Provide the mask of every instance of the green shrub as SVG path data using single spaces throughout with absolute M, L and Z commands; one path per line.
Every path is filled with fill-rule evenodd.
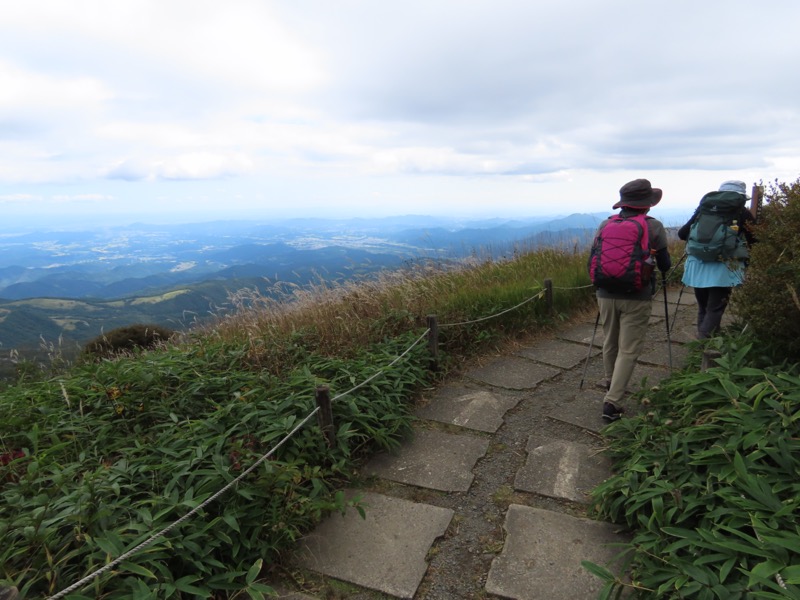
M 97 358 L 110 358 L 125 352 L 129 352 L 138 349 L 150 349 L 170 339 L 176 333 L 172 330 L 158 325 L 148 324 L 135 324 L 114 329 L 93 339 L 86 344 L 83 351 L 85 356 Z
M 775 355 L 793 362 L 800 360 L 800 274 L 800 179 L 791 184 L 773 183 L 765 193 L 766 203 L 756 231 L 757 243 L 752 246 L 751 259 L 744 285 L 734 293 L 732 300 L 732 309 L 739 318 L 751 327 L 764 346 L 775 350 Z
M 740 338 L 728 338 L 717 366 L 704 372 L 682 372 L 648 392 L 646 413 L 614 423 L 604 430 L 616 474 L 593 490 L 596 517 L 626 525 L 632 532 L 631 542 L 623 546 L 630 580 L 621 580 L 599 565 L 584 565 L 605 581 L 605 599 L 627 587 L 631 598 L 756 599 L 800 598 L 800 484 L 796 478 L 800 465 L 800 378 L 797 367 L 760 370 L 751 366 L 753 347 Z
M 421 343 L 390 368 L 385 364 L 410 346 L 416 335 L 407 334 L 366 349 L 353 359 L 341 360 L 307 354 L 305 364 L 279 380 L 265 372 L 242 369 L 243 349 L 217 344 L 191 349 L 171 347 L 121 360 L 83 363 L 61 378 L 8 388 L 0 398 L 4 416 L 0 431 L 0 584 L 13 583 L 28 597 L 44 597 L 64 589 L 183 517 L 248 469 L 272 447 L 277 451 L 226 493 L 145 549 L 83 587 L 69 598 L 151 598 L 226 597 L 244 589 L 259 598 L 247 572 L 261 561 L 274 562 L 328 511 L 345 508 L 344 496 L 336 492 L 353 473 L 356 462 L 377 449 L 394 449 L 411 428 L 410 400 L 415 390 L 428 383 L 427 350 Z M 314 418 L 277 449 L 276 444 L 314 410 L 314 387 L 325 384 L 336 394 L 375 374 L 376 362 L 385 367 L 380 376 L 332 404 L 336 441 L 330 448 L 322 438 Z

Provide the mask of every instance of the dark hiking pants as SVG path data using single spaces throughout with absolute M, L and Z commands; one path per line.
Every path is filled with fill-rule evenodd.
M 698 319 L 697 324 L 698 336 L 701 340 L 712 336 L 720 329 L 721 320 L 728 303 L 732 288 L 728 287 L 711 287 L 707 288 L 693 288 L 698 306 Z

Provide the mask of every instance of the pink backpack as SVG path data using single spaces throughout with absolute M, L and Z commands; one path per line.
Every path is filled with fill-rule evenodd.
M 613 214 L 594 239 L 589 258 L 589 274 L 593 284 L 597 287 L 615 293 L 633 293 L 642 290 L 649 284 L 654 267 L 649 247 L 649 234 L 646 215 L 643 213 L 628 217 Z

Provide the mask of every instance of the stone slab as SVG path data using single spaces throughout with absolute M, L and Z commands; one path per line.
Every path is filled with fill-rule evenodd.
M 611 460 L 596 448 L 583 444 L 536 435 L 529 438 L 527 448 L 528 455 L 525 463 L 515 476 L 514 487 L 518 490 L 589 505 L 591 491 L 611 475 Z
M 511 356 L 498 358 L 483 367 L 467 372 L 466 376 L 472 379 L 495 387 L 516 390 L 525 390 L 534 389 L 543 381 L 554 377 L 561 372 L 557 369 L 536 363 L 523 358 Z
M 489 439 L 468 435 L 458 435 L 429 430 L 417 429 L 411 439 L 405 442 L 396 454 L 380 453 L 373 457 L 365 467 L 365 473 L 389 480 L 425 488 L 443 491 L 467 491 L 474 478 L 472 471 L 478 459 L 484 456 L 488 448 Z
M 518 352 L 519 355 L 532 360 L 553 366 L 565 369 L 570 369 L 585 361 L 590 354 L 593 356 L 599 353 L 599 350 L 593 346 L 589 349 L 588 342 L 586 345 L 554 339 L 523 349 Z
M 668 288 L 667 293 L 667 297 L 668 303 L 686 305 L 692 305 L 696 306 L 696 300 L 693 288 L 689 287 L 677 287 L 675 288 Z
M 485 390 L 479 390 L 456 386 L 447 386 L 437 390 L 432 399 L 425 405 L 416 410 L 417 417 L 485 432 L 492 433 L 496 432 L 503 423 L 503 418 L 506 412 L 517 405 L 521 398 L 506 394 L 501 394 Z
M 642 388 L 642 382 L 645 381 L 645 385 L 648 389 L 653 386 L 657 385 L 661 380 L 670 377 L 670 372 L 668 367 L 661 367 L 653 365 L 648 365 L 637 363 L 630 380 L 628 387 L 629 391 L 640 391 Z M 666 349 L 661 349 L 665 356 L 666 361 Z
M 669 314 L 671 330 L 670 336 L 673 342 L 688 343 L 696 340 L 697 328 L 697 307 L 696 303 L 693 299 L 691 304 L 686 304 L 682 301 L 681 305 L 670 305 L 670 310 Z M 731 310 L 726 310 L 723 316 L 721 324 L 724 328 L 736 322 Z M 662 308 L 661 315 L 662 323 L 661 330 L 657 330 L 659 335 L 666 339 L 666 332 L 663 322 L 664 313 Z
M 547 416 L 551 419 L 567 423 L 598 434 L 607 423 L 601 418 L 604 392 L 591 387 L 585 387 L 583 391 L 577 393 L 571 401 L 562 403 L 557 410 Z
M 679 306 L 674 304 L 667 304 L 666 311 L 662 300 L 661 302 L 654 302 L 653 306 L 652 315 L 653 317 L 657 317 L 662 320 L 665 318 L 665 311 L 668 315 L 671 323 L 677 315 L 696 315 L 696 306 L 691 306 L 684 304 Z
M 653 365 L 669 368 L 671 355 L 673 369 L 678 369 L 682 368 L 686 361 L 688 354 L 688 347 L 673 343 L 668 345 L 666 341 L 658 344 L 646 344 L 643 351 L 638 358 L 638 362 Z
M 317 600 L 319 599 L 301 592 L 289 591 L 284 588 L 272 586 L 274 590 L 277 595 L 268 597 L 278 600 Z
M 694 323 L 690 325 L 681 325 L 679 322 L 671 326 L 671 341 L 681 344 L 688 344 L 696 340 L 697 332 Z
M 685 315 L 689 317 L 696 318 L 698 311 L 698 307 L 696 302 L 688 303 L 683 302 L 680 304 L 669 305 L 670 311 L 670 317 L 672 318 L 676 316 Z
M 588 345 L 592 342 L 593 332 L 595 329 L 594 320 L 590 323 L 586 323 L 571 327 L 557 333 L 557 337 L 564 340 L 576 342 Z M 602 323 L 599 323 L 596 329 L 593 346 L 602 347 L 603 341 L 603 334 Z
M 486 592 L 512 600 L 588 600 L 597 598 L 603 582 L 583 568 L 581 561 L 586 560 L 603 566 L 611 564 L 620 551 L 611 545 L 626 541 L 610 524 L 575 517 L 565 514 L 519 505 L 510 505 L 505 521 L 506 541 L 502 552 L 493 560 L 486 584 Z
M 426 557 L 435 540 L 444 534 L 454 514 L 452 510 L 366 492 L 362 497 L 367 518 L 362 518 L 355 509 L 348 508 L 344 516 L 337 513 L 327 518 L 310 534 L 300 540 L 298 552 L 297 566 L 403 599 L 412 599 L 428 567 Z M 346 496 L 353 497 L 351 490 Z
M 694 341 L 696 333 L 696 324 L 697 316 L 696 307 L 680 306 L 677 310 L 673 310 L 671 305 L 669 314 L 670 324 L 670 338 L 673 342 L 686 343 Z M 652 328 L 649 337 L 651 339 L 657 339 L 666 342 L 666 323 L 664 318 L 663 310 L 658 325 Z
M 651 308 L 651 319 L 658 319 L 663 320 L 665 317 L 665 312 L 668 311 L 670 316 L 671 317 L 676 307 L 674 304 L 669 304 L 665 307 L 663 300 L 663 296 L 659 294 L 659 295 L 653 297 Z

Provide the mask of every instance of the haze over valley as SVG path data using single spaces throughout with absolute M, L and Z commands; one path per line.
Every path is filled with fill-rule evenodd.
M 227 221 L 158 225 L 141 223 L 97 228 L 47 228 L 23 232 L 0 229 L 0 349 L 27 352 L 56 343 L 72 349 L 103 332 L 132 323 L 152 323 L 178 329 L 230 309 L 229 295 L 246 287 L 268 295 L 279 284 L 305 285 L 312 282 L 353 280 L 383 269 L 405 268 L 424 261 L 454 262 L 470 256 L 482 259 L 500 259 L 518 247 L 533 248 L 541 246 L 582 247 L 605 213 L 511 220 L 505 219 L 471 220 L 410 216 L 369 219 L 295 219 L 280 221 Z

